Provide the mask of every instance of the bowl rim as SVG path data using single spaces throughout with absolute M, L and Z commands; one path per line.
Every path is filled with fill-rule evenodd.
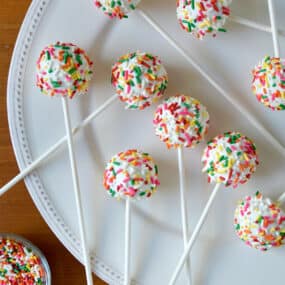
M 12 233 L 8 233 L 4 232 L 6 233 L 0 233 L 0 240 L 3 239 L 8 239 L 21 243 L 25 246 L 31 249 L 32 249 L 33 253 L 40 258 L 42 267 L 44 268 L 45 272 L 45 281 L 44 285 L 51 285 L 51 272 L 49 264 L 45 256 L 41 250 L 35 245 L 30 241 L 24 237 L 20 235 Z

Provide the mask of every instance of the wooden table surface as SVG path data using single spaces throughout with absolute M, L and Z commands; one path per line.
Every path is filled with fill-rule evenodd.
M 40 248 L 46 256 L 51 267 L 53 282 L 54 285 L 81 285 L 85 284 L 84 268 L 62 245 L 49 228 L 40 215 L 33 203 L 29 195 L 23 182 L 21 182 L 0 198 L 0 232 L 8 232 L 22 235 L 30 240 Z M 12 147 L 9 134 L 7 118 L 6 103 L 6 87 L 9 64 L 12 54 L 15 41 L 21 24 L 31 0 L 6 0 L 1 2 L 0 9 L 0 109 L 0 187 L 18 173 L 18 169 Z M 94 276 L 94 284 L 101 285 L 105 283 Z

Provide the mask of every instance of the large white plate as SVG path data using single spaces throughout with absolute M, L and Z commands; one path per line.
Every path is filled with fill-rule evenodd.
M 112 21 L 96 10 L 89 0 L 34 0 L 23 24 L 15 49 L 11 66 L 8 89 L 8 108 L 10 129 L 17 160 L 21 170 L 64 135 L 64 124 L 60 101 L 43 96 L 35 86 L 35 62 L 43 47 L 58 40 L 76 43 L 87 50 L 95 63 L 95 75 L 89 95 L 71 101 L 72 124 L 77 124 L 114 93 L 110 83 L 110 67 L 120 55 L 135 50 L 148 51 L 160 56 L 169 72 L 170 80 L 167 96 L 180 92 L 192 95 L 207 105 L 211 116 L 211 127 L 208 139 L 219 133 L 229 130 L 239 130 L 251 137 L 256 142 L 260 155 L 261 165 L 251 181 L 235 190 L 223 190 L 219 195 L 192 254 L 192 267 L 195 284 L 200 285 L 276 284 L 283 281 L 284 248 L 263 253 L 250 249 L 236 238 L 233 227 L 233 213 L 237 200 L 248 194 L 259 190 L 275 199 L 284 189 L 284 160 L 270 145 L 259 132 L 224 99 L 135 12 L 125 21 Z M 139 284 L 166 284 L 182 251 L 181 229 L 176 154 L 175 150 L 170 151 L 155 137 L 151 123 L 155 105 L 144 111 L 126 111 L 120 102 L 116 102 L 76 137 L 76 147 L 88 237 L 88 243 L 93 254 L 93 268 L 98 275 L 111 284 L 121 284 L 123 267 L 124 204 L 108 197 L 102 187 L 102 174 L 105 164 L 112 155 L 128 148 L 138 148 L 152 154 L 159 165 L 161 185 L 160 189 L 152 199 L 136 203 L 133 208 L 132 252 L 131 273 Z M 192 55 L 244 106 L 285 145 L 284 112 L 273 112 L 258 104 L 250 90 L 250 70 L 264 55 L 273 53 L 271 35 L 255 31 L 229 22 L 226 27 L 230 32 L 202 41 L 196 40 L 181 30 L 176 20 L 175 0 L 144 0 L 140 6 L 147 11 Z M 36 205 L 50 227 L 72 254 L 81 260 L 75 205 L 73 195 L 68 155 L 66 149 L 55 155 L 26 180 L 27 187 Z M 187 196 L 189 204 L 190 228 L 193 228 L 212 188 L 201 173 L 200 157 L 205 144 L 184 153 L 187 176 Z M 232 4 L 232 13 L 269 25 L 266 0 L 239 0 Z M 285 26 L 285 2 L 276 0 L 279 26 Z M 178 284 L 187 284 L 183 274 Z

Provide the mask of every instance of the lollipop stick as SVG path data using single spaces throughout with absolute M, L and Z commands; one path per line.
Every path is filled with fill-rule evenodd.
M 285 201 L 285 192 L 278 198 L 277 203 L 279 204 L 283 204 Z
M 0 190 L 0 196 L 2 195 L 10 189 L 28 175 L 33 171 L 39 166 L 53 154 L 62 146 L 67 142 L 67 136 L 64 136 L 56 143 L 43 154 L 39 157 L 23 170 L 9 182 L 3 186 Z M 110 98 L 104 103 L 96 110 L 85 119 L 72 130 L 72 135 L 77 134 L 79 130 L 83 129 L 85 127 L 107 108 L 117 99 L 117 95 L 114 95 Z
M 269 33 L 273 32 L 272 31 L 271 27 L 269 26 L 258 23 L 255 22 L 238 16 L 231 15 L 229 18 L 230 21 L 233 22 L 258 30 Z M 278 30 L 277 32 L 278 34 L 283 36 L 285 35 L 285 31 L 283 30 Z
M 187 244 L 188 240 L 188 228 L 187 209 L 187 205 L 185 197 L 186 196 L 185 189 L 185 171 L 183 163 L 183 151 L 182 147 L 178 147 L 178 163 L 179 173 L 180 189 L 181 209 L 182 228 L 183 234 L 184 249 L 186 249 Z M 188 278 L 188 284 L 191 284 L 191 272 L 190 261 L 191 260 L 187 259 L 186 264 L 186 270 Z
M 125 218 L 125 262 L 124 281 L 124 285 L 129 285 L 130 283 L 130 242 L 131 222 L 131 213 L 130 215 L 131 207 L 131 202 L 129 197 L 126 201 Z
M 279 44 L 277 27 L 276 20 L 274 3 L 272 2 L 275 0 L 268 0 L 268 4 L 270 19 L 272 36 L 274 48 L 274 55 L 275 57 L 279 57 L 280 55 L 280 48 Z
M 273 0 L 268 0 L 268 5 L 270 18 L 272 37 L 274 49 L 274 55 L 275 57 L 279 57 L 280 55 L 280 49 L 278 36 L 276 19 L 275 14 L 275 9 L 274 5 Z M 282 204 L 285 202 L 285 192 L 278 198 L 277 203 L 281 205 Z
M 190 253 L 193 246 L 196 240 L 205 221 L 210 209 L 217 194 L 220 188 L 221 184 L 216 184 L 216 185 L 206 205 L 198 222 L 194 230 L 185 250 L 179 261 L 177 266 L 173 274 L 169 283 L 169 285 L 174 285 L 177 280 L 178 276 L 181 271 L 184 264 L 187 258 Z
M 62 102 L 64 117 L 65 124 L 67 136 L 67 140 L 69 153 L 70 163 L 72 174 L 72 178 L 75 197 L 77 211 L 79 226 L 82 248 L 83 258 L 85 267 L 85 271 L 88 285 L 93 285 L 92 273 L 90 264 L 90 260 L 86 242 L 86 237 L 84 223 L 82 205 L 80 193 L 80 189 L 79 182 L 77 167 L 74 150 L 72 132 L 70 118 L 68 103 L 66 97 L 62 98 Z
M 232 96 L 231 96 L 205 71 L 203 69 L 192 57 L 187 54 L 185 50 L 180 47 L 174 39 L 172 39 L 170 35 L 163 29 L 148 15 L 141 9 L 137 9 L 138 13 L 163 37 L 180 55 L 184 57 L 186 61 L 196 69 L 215 89 L 230 103 L 246 118 L 250 121 L 253 126 L 260 131 L 267 140 L 285 157 L 285 148 L 279 142 L 270 132 L 266 130 L 264 126 L 248 111 Z

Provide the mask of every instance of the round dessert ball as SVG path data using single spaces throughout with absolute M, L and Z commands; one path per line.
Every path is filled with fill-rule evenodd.
M 285 60 L 280 58 L 266 56 L 255 68 L 252 72 L 253 79 L 252 86 L 252 90 L 259 102 L 263 104 L 267 107 L 273 110 L 285 110 Z
M 273 247 L 278 247 L 284 244 L 285 234 L 285 214 L 278 206 L 269 199 L 264 197 L 258 192 L 252 196 L 248 196 L 238 204 L 235 212 L 234 221 L 235 229 L 238 237 L 248 245 L 253 248 L 265 251 Z
M 144 52 L 133 52 L 135 53 L 130 53 L 123 56 L 112 66 L 112 84 L 115 88 L 120 100 L 126 104 L 126 109 L 144 109 L 159 99 L 164 93 L 168 83 L 168 76 L 166 71 L 158 57 L 152 55 Z
M 65 96 L 72 98 L 77 95 L 86 94 L 92 75 L 92 70 L 93 64 L 85 52 L 85 51 L 73 44 L 69 43 L 62 43 L 58 42 L 55 44 L 47 47 L 43 49 L 37 62 L 37 71 L 36 84 L 44 94 L 52 96 L 56 95 Z
M 98 8 L 102 9 L 103 12 L 111 18 L 117 18 L 121 19 L 124 18 L 128 18 L 128 14 L 132 11 L 135 10 L 137 5 L 139 4 L 140 0 L 95 0 L 95 4 Z
M 191 33 L 198 38 L 201 39 L 206 35 L 216 36 L 217 32 L 226 32 L 226 29 L 223 27 L 227 19 L 230 14 L 230 10 L 229 6 L 232 1 L 230 0 L 177 0 L 177 17 L 182 28 L 187 31 Z
M 213 183 L 222 183 L 226 186 L 233 186 L 234 188 L 238 186 L 238 184 L 243 184 L 247 182 L 255 171 L 259 162 L 258 157 L 254 143 L 250 139 L 238 132 L 229 132 L 218 136 L 209 142 L 202 156 L 203 172 L 206 172 L 208 176 L 208 182 Z
M 158 179 L 158 169 L 152 157 L 147 153 L 143 153 L 136 150 L 128 150 L 124 152 L 121 152 L 112 157 L 105 169 L 103 183 L 105 188 L 112 197 L 125 199 L 130 198 L 134 199 L 149 198 L 156 190 L 160 183 Z
M 189 96 L 181 95 L 177 95 L 167 99 L 156 108 L 155 116 L 153 121 L 156 135 L 164 142 L 165 142 L 168 148 L 175 147 L 173 148 L 182 147 L 193 148 L 204 139 L 209 127 L 209 115 L 205 106 L 204 106 L 197 100 Z

